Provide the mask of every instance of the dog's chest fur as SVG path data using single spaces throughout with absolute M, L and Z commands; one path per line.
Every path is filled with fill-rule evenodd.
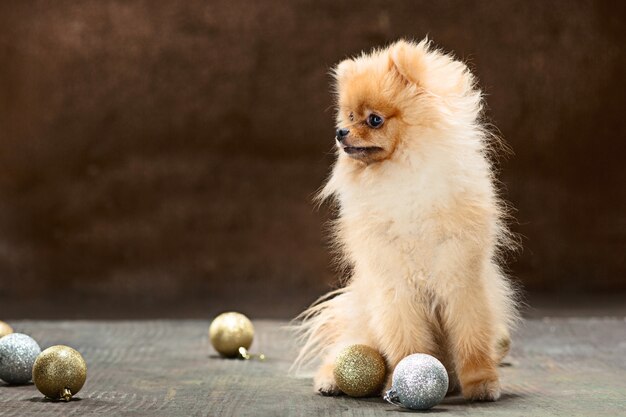
M 398 285 L 421 286 L 433 278 L 431 264 L 441 243 L 447 234 L 447 228 L 439 215 L 450 201 L 451 190 L 445 178 L 430 174 L 426 166 L 422 175 L 407 176 L 402 172 L 391 171 L 356 179 L 339 193 L 341 212 L 339 223 L 339 238 L 349 260 L 357 268 L 368 270 L 366 275 L 380 277 L 388 281 L 390 285 Z

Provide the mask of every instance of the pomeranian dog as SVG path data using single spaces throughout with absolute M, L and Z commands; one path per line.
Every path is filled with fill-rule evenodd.
M 451 391 L 460 389 L 467 400 L 496 401 L 501 392 L 497 365 L 510 349 L 509 329 L 517 319 L 515 293 L 499 264 L 500 253 L 512 243 L 505 221 L 505 206 L 498 197 L 490 155 L 495 140 L 481 121 L 482 95 L 473 76 L 465 64 L 433 48 L 427 39 L 417 43 L 401 40 L 387 47 L 342 62 L 333 70 L 337 100 L 336 160 L 330 177 L 318 196 L 321 201 L 333 197 L 338 207 L 338 218 L 333 224 L 334 237 L 341 261 L 349 275 L 345 286 L 326 295 L 300 316 L 303 344 L 296 365 L 320 358 L 321 365 L 314 379 L 315 390 L 324 395 L 341 394 L 333 375 L 335 357 L 345 346 L 363 343 L 379 350 L 388 364 L 388 389 L 393 371 L 400 360 L 413 353 L 427 353 L 439 359 L 449 372 Z

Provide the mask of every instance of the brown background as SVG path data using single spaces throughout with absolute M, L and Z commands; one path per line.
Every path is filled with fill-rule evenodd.
M 489 115 L 516 153 L 500 165 L 506 196 L 518 210 L 515 230 L 524 236 L 524 251 L 510 267 L 529 293 L 585 294 L 626 290 L 626 231 L 625 106 L 624 9 L 612 1 L 409 1 L 379 2 L 218 0 L 214 1 L 0 1 L 0 315 L 18 317 L 207 316 L 223 309 L 237 309 L 259 317 L 291 316 L 328 288 L 334 277 L 321 228 L 329 213 L 314 211 L 310 198 L 329 170 L 333 125 L 327 70 L 342 58 L 401 37 L 420 38 L 428 34 L 439 46 L 470 62 L 487 94 Z

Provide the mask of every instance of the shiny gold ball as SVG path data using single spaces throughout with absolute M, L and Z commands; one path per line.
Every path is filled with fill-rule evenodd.
M 86 380 L 87 370 L 86 363 L 79 352 L 67 346 L 57 345 L 44 350 L 37 358 L 33 366 L 33 381 L 40 392 L 50 399 L 61 399 L 68 401 L 81 390 Z
M 13 328 L 9 325 L 6 323 L 2 321 L 0 321 L 0 338 L 12 333 L 13 333 Z
M 245 315 L 234 312 L 229 312 L 221 314 L 214 319 L 209 328 L 209 335 L 211 343 L 217 352 L 226 357 L 235 357 L 239 356 L 239 350 L 241 347 L 248 349 L 252 343 L 254 334 L 254 329 L 252 323 Z
M 346 394 L 353 397 L 362 397 L 378 395 L 385 379 L 386 369 L 385 361 L 381 354 L 376 350 L 368 346 L 359 344 L 349 346 L 340 352 L 335 362 L 334 373 L 335 380 L 340 390 Z

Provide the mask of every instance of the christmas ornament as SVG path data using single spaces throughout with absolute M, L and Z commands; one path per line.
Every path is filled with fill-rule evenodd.
M 67 346 L 57 345 L 44 350 L 37 358 L 32 369 L 32 375 L 34 383 L 40 392 L 50 399 L 60 399 L 68 401 L 81 390 L 86 380 L 87 372 L 86 363 L 79 352 Z
M 211 343 L 217 352 L 226 357 L 236 357 L 241 355 L 239 349 L 243 347 L 246 351 L 252 343 L 254 334 L 254 329 L 252 323 L 245 315 L 234 312 L 229 312 L 221 314 L 214 319 L 209 328 L 209 335 Z
M 1 338 L 9 334 L 13 333 L 13 330 L 11 326 L 6 323 L 2 321 L 0 321 L 0 338 Z
M 265 356 L 263 353 L 257 354 L 253 354 L 249 352 L 246 348 L 242 347 L 241 346 L 238 350 L 239 356 L 243 359 L 248 360 L 258 358 L 258 360 L 263 361 L 267 358 Z
M 335 362 L 334 373 L 335 380 L 340 390 L 346 394 L 353 397 L 364 397 L 378 394 L 385 378 L 386 368 L 385 361 L 378 351 L 368 346 L 358 344 L 349 346 L 340 352 Z
M 448 376 L 445 368 L 440 361 L 430 355 L 424 354 L 414 354 L 406 357 L 400 361 L 396 367 L 392 377 L 392 387 L 385 395 L 384 399 L 393 404 L 407 408 L 419 410 L 426 410 L 440 403 L 446 395 L 448 387 Z
M 0 379 L 10 384 L 24 384 L 30 382 L 33 364 L 38 356 L 42 351 L 36 341 L 29 336 L 19 333 L 12 333 L 5 336 L 0 339 Z

